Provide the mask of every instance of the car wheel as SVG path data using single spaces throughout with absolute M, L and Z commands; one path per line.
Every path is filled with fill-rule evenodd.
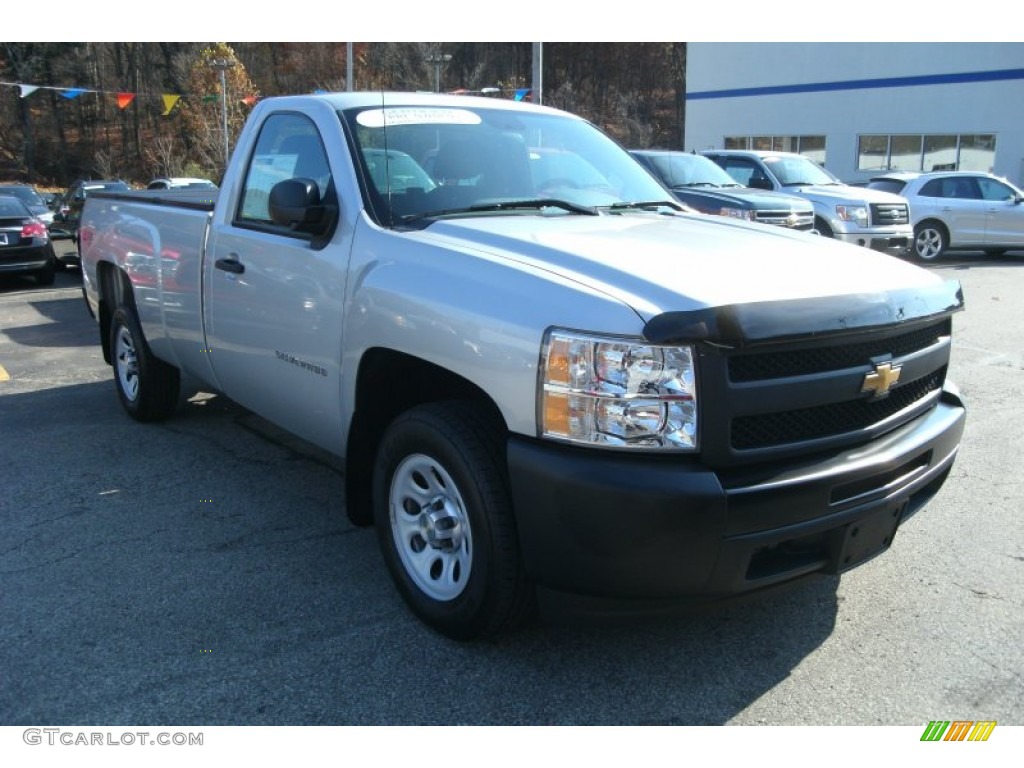
M 948 247 L 948 235 L 943 225 L 929 221 L 918 224 L 915 228 L 914 251 L 917 258 L 922 261 L 932 261 L 938 258 Z
M 173 414 L 177 406 L 180 378 L 178 369 L 160 360 L 153 355 L 143 335 L 134 308 L 128 305 L 122 305 L 115 311 L 111 321 L 110 344 L 113 360 L 115 386 L 124 409 L 135 419 L 143 422 L 164 420 Z
M 529 611 L 531 594 L 521 562 L 504 459 L 504 428 L 481 407 L 471 403 L 446 402 L 418 406 L 398 417 L 384 433 L 374 468 L 374 517 L 383 557 L 400 594 L 415 614 L 432 628 L 454 639 L 465 640 L 498 634 L 520 622 Z
M 56 269 L 54 260 L 52 257 L 44 268 L 32 273 L 38 285 L 43 286 L 50 286 L 54 284 L 55 280 L 55 275 Z

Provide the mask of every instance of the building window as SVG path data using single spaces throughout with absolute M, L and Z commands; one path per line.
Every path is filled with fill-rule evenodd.
M 819 164 L 824 166 L 825 156 L 825 136 L 731 136 L 724 139 L 723 145 L 725 149 L 731 149 L 782 152 L 793 152 L 806 155 Z
M 862 135 L 858 141 L 858 171 L 883 171 L 894 170 L 927 172 L 953 170 L 988 171 L 994 164 L 996 137 L 990 134 L 976 135 Z

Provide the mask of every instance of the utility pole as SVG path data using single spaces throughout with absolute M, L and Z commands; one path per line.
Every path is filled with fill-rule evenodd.
M 449 63 L 452 58 L 452 54 L 434 53 L 425 58 L 426 62 L 434 65 L 435 71 L 435 77 L 434 88 L 435 92 L 439 93 L 441 89 L 441 71 L 442 65 Z
M 532 101 L 536 104 L 542 104 L 543 76 L 543 42 L 534 42 L 532 50 Z
M 236 63 L 230 59 L 214 59 L 209 61 L 209 65 L 220 72 L 222 117 L 222 125 L 224 145 L 224 165 L 226 169 L 230 156 L 229 136 L 228 132 L 227 107 L 226 71 L 234 67 Z
M 346 42 L 346 90 L 350 92 L 354 90 L 353 63 L 353 42 Z

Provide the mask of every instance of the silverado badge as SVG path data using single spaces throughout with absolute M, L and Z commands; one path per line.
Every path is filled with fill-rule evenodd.
M 892 365 L 888 362 L 876 364 L 874 370 L 866 375 L 862 384 L 861 393 L 872 392 L 872 399 L 878 399 L 886 396 L 899 380 L 901 372 L 901 367 Z

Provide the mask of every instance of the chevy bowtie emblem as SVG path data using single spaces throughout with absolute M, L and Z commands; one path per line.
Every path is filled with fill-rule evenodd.
M 898 382 L 901 372 L 901 366 L 893 366 L 888 362 L 876 364 L 874 370 L 866 375 L 862 384 L 861 393 L 871 392 L 874 400 L 887 396 L 894 385 Z

